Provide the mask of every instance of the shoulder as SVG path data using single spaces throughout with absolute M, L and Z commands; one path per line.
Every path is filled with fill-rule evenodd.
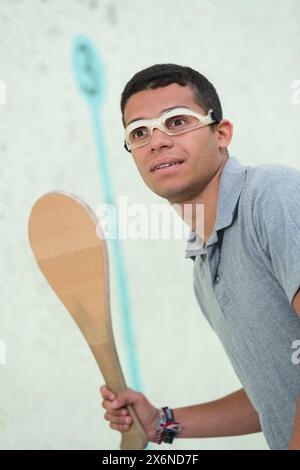
M 285 243 L 287 234 L 299 233 L 300 227 L 300 172 L 293 168 L 283 165 L 270 164 L 253 167 L 247 167 L 246 176 L 243 192 L 243 209 L 242 211 L 245 224 L 248 228 L 252 227 L 262 246 L 267 250 L 271 239 L 274 243 L 279 251 L 280 244 Z
M 245 205 L 252 209 L 263 209 L 267 205 L 273 205 L 296 198 L 300 201 L 300 171 L 288 166 L 277 164 L 265 164 L 253 167 L 247 167 L 245 183 L 243 190 L 243 198 Z

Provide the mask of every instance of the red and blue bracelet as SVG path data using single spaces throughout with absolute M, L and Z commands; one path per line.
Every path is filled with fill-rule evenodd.
M 181 427 L 179 423 L 175 422 L 174 417 L 173 410 L 167 407 L 162 407 L 160 411 L 156 429 L 156 443 L 160 444 L 163 442 L 171 444 L 175 438 L 181 430 Z

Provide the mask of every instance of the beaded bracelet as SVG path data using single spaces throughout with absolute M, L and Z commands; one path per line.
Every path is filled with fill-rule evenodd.
M 167 407 L 160 408 L 159 418 L 158 419 L 156 429 L 156 443 L 161 444 L 161 442 L 172 444 L 173 440 L 178 434 L 181 430 L 181 427 L 179 423 L 175 422 L 174 417 L 173 410 Z

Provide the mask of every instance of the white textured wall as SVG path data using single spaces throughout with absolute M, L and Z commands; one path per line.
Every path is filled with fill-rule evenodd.
M 95 209 L 101 199 L 100 180 L 88 109 L 76 86 L 71 65 L 71 47 L 74 36 L 80 33 L 88 35 L 100 51 L 107 72 L 109 87 L 107 100 L 103 107 L 105 132 L 116 195 L 127 195 L 131 201 L 150 203 L 161 201 L 144 186 L 122 144 L 122 129 L 119 108 L 119 97 L 125 83 L 137 71 L 154 63 L 169 62 L 192 66 L 207 76 L 215 85 L 223 102 L 224 114 L 235 123 L 235 133 L 230 152 L 246 164 L 283 163 L 299 168 L 300 105 L 292 102 L 292 83 L 300 77 L 299 51 L 300 43 L 299 23 L 300 7 L 298 0 L 213 0 L 154 0 L 145 3 L 138 0 L 47 0 L 0 0 L 0 78 L 6 85 L 6 104 L 0 104 L 0 191 L 1 251 L 0 340 L 6 344 L 6 365 L 0 364 L 0 448 L 5 449 L 118 449 L 119 435 L 108 428 L 102 417 L 98 388 L 103 382 L 89 350 L 76 327 L 46 284 L 34 262 L 27 239 L 27 218 L 34 201 L 42 194 L 53 189 L 62 189 L 78 194 Z M 184 241 L 139 241 L 123 243 L 125 254 L 137 342 L 136 352 L 146 395 L 157 405 L 181 406 L 213 399 L 237 389 L 239 384 L 217 339 L 204 320 L 194 298 L 192 287 L 192 262 L 184 259 Z M 177 441 L 172 448 L 203 449 L 267 448 L 263 437 L 259 435 L 234 438 Z M 120 320 L 115 279 L 112 275 L 112 305 L 117 342 L 122 364 L 127 375 L 126 350 Z

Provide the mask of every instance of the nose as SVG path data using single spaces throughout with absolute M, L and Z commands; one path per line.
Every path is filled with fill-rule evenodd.
M 172 139 L 169 135 L 157 128 L 153 128 L 151 137 L 150 138 L 150 147 L 151 151 L 166 147 L 172 147 L 173 145 L 173 141 Z

